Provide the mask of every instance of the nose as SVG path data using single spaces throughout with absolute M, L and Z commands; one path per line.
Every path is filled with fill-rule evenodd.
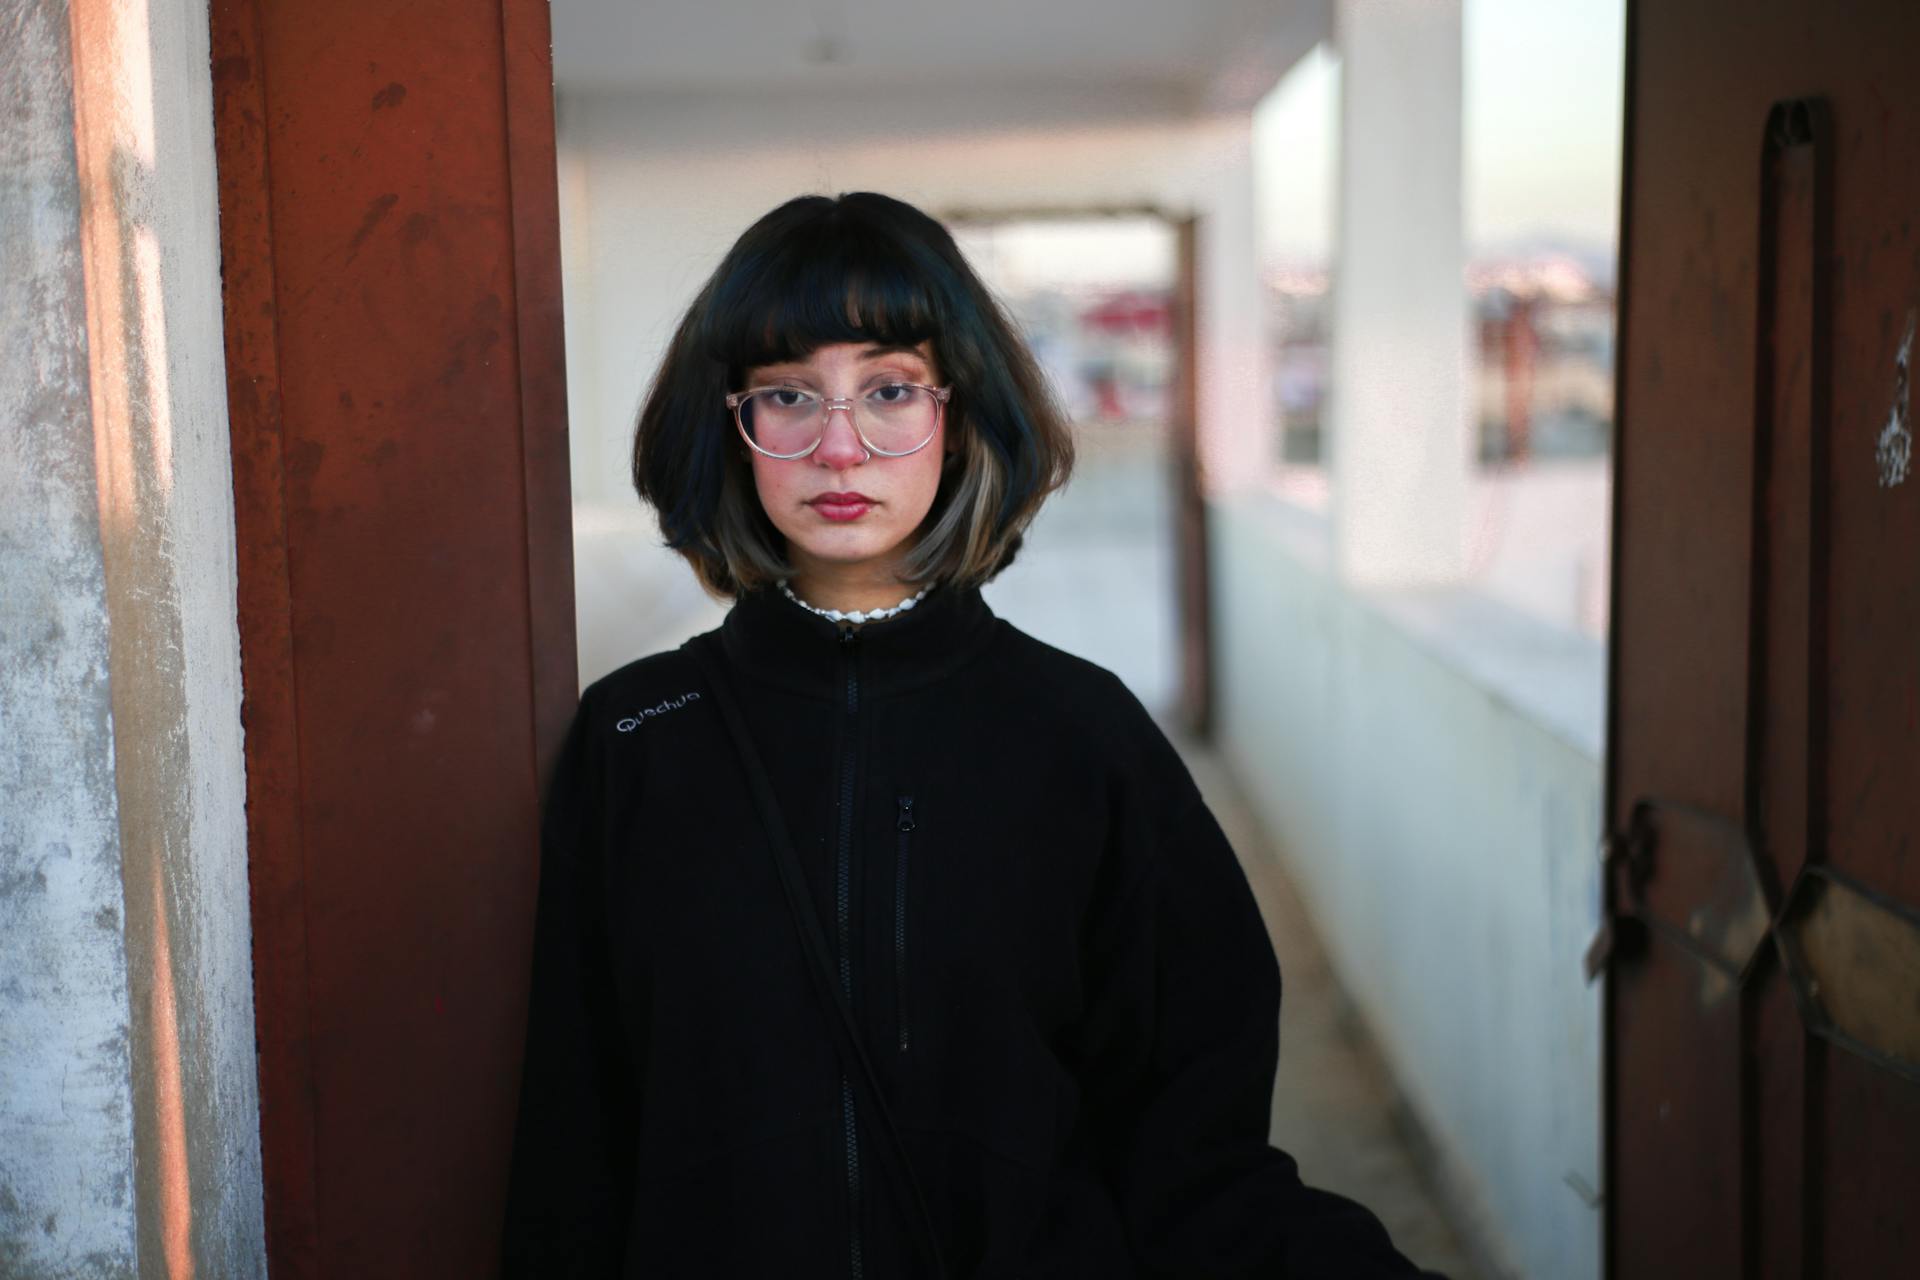
M 821 442 L 812 456 L 821 465 L 834 470 L 843 470 L 866 461 L 869 455 L 854 427 L 852 405 L 843 403 L 828 403 Z

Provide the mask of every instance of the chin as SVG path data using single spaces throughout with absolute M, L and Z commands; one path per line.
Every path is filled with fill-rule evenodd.
M 789 546 L 818 561 L 846 565 L 855 565 L 887 557 L 901 548 L 904 538 L 885 536 L 832 536 L 789 538 Z
M 803 547 L 804 553 L 821 564 L 844 564 L 849 567 L 858 564 L 869 564 L 875 560 L 889 560 L 900 548 L 898 542 L 891 545 L 871 547 Z

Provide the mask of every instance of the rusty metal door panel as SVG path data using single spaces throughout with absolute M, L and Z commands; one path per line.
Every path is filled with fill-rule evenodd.
M 538 782 L 575 697 L 551 74 L 545 0 L 437 0 L 416 4 L 216 0 L 211 9 L 225 304 L 237 511 L 255 950 L 269 1250 L 275 1276 L 483 1276 L 492 1273 L 517 1079 L 535 868 Z
M 1920 783 L 1920 484 L 1911 463 L 1911 334 L 1920 302 L 1920 5 L 1692 2 L 1636 6 L 1630 11 L 1609 756 L 1608 1269 L 1614 1277 L 1904 1275 L 1920 1237 Z
M 1823 1095 L 1826 1123 L 1815 1168 L 1819 1170 L 1812 1218 L 1820 1227 L 1822 1275 L 1838 1277 L 1896 1276 L 1912 1269 L 1920 1242 L 1920 1197 L 1915 1196 L 1920 1184 L 1920 1089 L 1851 1054 L 1833 1051 L 1827 1055 Z
M 1658 1169 L 1662 1183 L 1688 1187 L 1689 1207 L 1680 1215 L 1666 1196 L 1615 1193 L 1612 1204 L 1618 1231 L 1646 1245 L 1671 1266 L 1671 1276 L 1714 1276 L 1714 1262 L 1739 1240 L 1740 1196 L 1737 1169 L 1728 1169 L 1721 1153 L 1739 1140 L 1741 1118 L 1737 1097 L 1721 1083 L 1737 1075 L 1739 1063 L 1738 1002 L 1723 997 L 1702 1010 L 1699 1005 L 1702 966 L 1668 948 L 1649 948 L 1643 963 L 1619 974 L 1616 999 L 1636 1016 L 1614 1021 L 1615 1087 L 1625 1096 L 1648 1099 L 1649 1121 L 1617 1130 L 1613 1158 L 1617 1167 Z

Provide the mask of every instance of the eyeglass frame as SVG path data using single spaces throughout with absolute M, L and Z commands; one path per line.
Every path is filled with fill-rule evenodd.
M 807 388 L 781 384 L 771 384 L 728 393 L 724 403 L 731 410 L 738 432 L 751 449 L 767 457 L 778 460 L 797 460 L 810 456 L 822 444 L 832 411 L 837 407 L 847 412 L 850 426 L 870 458 L 875 455 L 891 458 L 911 456 L 927 446 L 938 433 L 953 390 L 951 385 L 941 387 L 902 381 L 890 381 L 883 385 L 909 387 L 927 392 L 933 396 L 937 407 L 934 428 L 924 440 L 909 450 L 896 452 L 879 449 L 860 430 L 855 398 L 818 396 Z M 768 450 L 754 441 L 744 425 L 740 409 L 747 399 L 763 391 L 796 391 L 816 398 L 821 402 L 820 433 L 807 448 L 797 453 L 785 454 Z

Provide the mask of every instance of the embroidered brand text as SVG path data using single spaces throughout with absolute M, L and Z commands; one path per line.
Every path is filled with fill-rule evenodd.
M 697 691 L 687 691 L 677 697 L 666 699 L 654 706 L 640 709 L 616 722 L 616 730 L 623 733 L 633 732 L 642 726 L 647 720 L 684 707 L 689 703 L 701 699 L 701 694 Z

